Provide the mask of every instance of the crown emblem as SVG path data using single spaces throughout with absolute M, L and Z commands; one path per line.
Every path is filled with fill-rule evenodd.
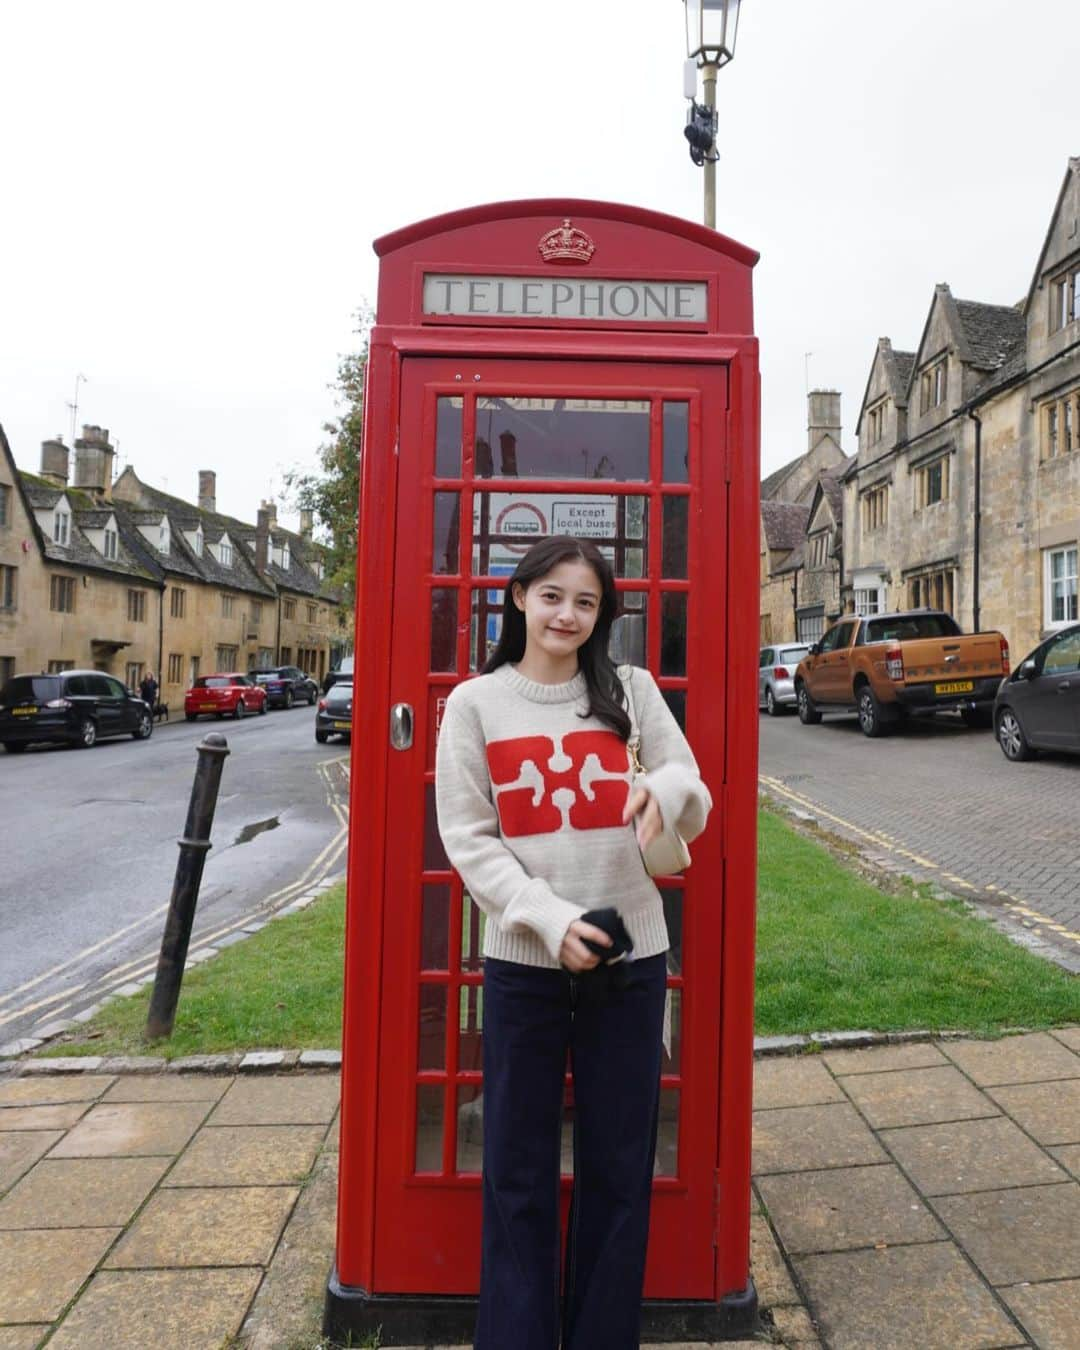
M 538 248 L 544 262 L 563 262 L 567 261 L 583 263 L 589 262 L 597 246 L 589 235 L 582 230 L 571 225 L 570 218 L 565 218 L 561 225 L 545 233 L 539 240 Z

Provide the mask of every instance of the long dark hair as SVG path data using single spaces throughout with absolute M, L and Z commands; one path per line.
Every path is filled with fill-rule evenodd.
M 579 667 L 585 677 L 590 707 L 583 716 L 595 716 L 625 740 L 629 738 L 631 727 L 625 704 L 624 690 L 608 651 L 610 633 L 617 609 L 617 593 L 612 569 L 598 548 L 589 541 L 565 535 L 556 535 L 539 541 L 532 546 L 521 560 L 505 587 L 501 633 L 497 645 L 483 667 L 483 673 L 491 673 L 504 664 L 520 661 L 524 656 L 526 644 L 525 616 L 514 602 L 514 586 L 519 583 L 524 592 L 563 562 L 579 561 L 591 567 L 600 583 L 601 597 L 596 623 L 590 636 L 577 652 Z

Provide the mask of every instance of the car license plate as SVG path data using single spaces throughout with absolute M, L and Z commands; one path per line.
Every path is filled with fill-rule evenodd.
M 936 683 L 934 686 L 935 695 L 947 695 L 968 693 L 973 692 L 974 686 L 974 682 L 970 680 L 965 681 L 957 681 L 941 683 Z
M 342 730 L 351 730 L 351 723 L 347 721 L 335 721 L 334 724 L 335 729 Z
M 20 716 L 35 715 L 38 711 L 37 707 L 17 707 L 12 709 L 13 715 Z
M 209 711 L 216 711 L 217 705 L 210 703 L 205 703 L 200 706 L 200 711 L 206 712 Z

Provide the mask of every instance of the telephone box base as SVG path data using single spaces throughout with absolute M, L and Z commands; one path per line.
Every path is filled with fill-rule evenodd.
M 472 1342 L 478 1300 L 472 1297 L 425 1295 L 373 1295 L 360 1288 L 341 1285 L 335 1265 L 328 1281 L 322 1332 L 332 1342 L 350 1343 L 348 1338 L 379 1332 L 382 1347 Z M 752 1279 L 744 1291 L 724 1297 L 718 1303 L 690 1300 L 645 1300 L 642 1311 L 642 1340 L 660 1343 L 738 1339 L 753 1334 L 758 1324 L 758 1298 Z

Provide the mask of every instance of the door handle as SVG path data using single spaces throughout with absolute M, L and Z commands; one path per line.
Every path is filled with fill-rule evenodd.
M 1056 687 L 1057 692 L 1060 693 L 1069 690 L 1071 687 L 1071 682 L 1067 679 L 1060 682 Z
M 397 703 L 392 706 L 390 716 L 390 741 L 393 748 L 400 751 L 408 750 L 413 743 L 414 716 L 412 706 L 406 703 Z

